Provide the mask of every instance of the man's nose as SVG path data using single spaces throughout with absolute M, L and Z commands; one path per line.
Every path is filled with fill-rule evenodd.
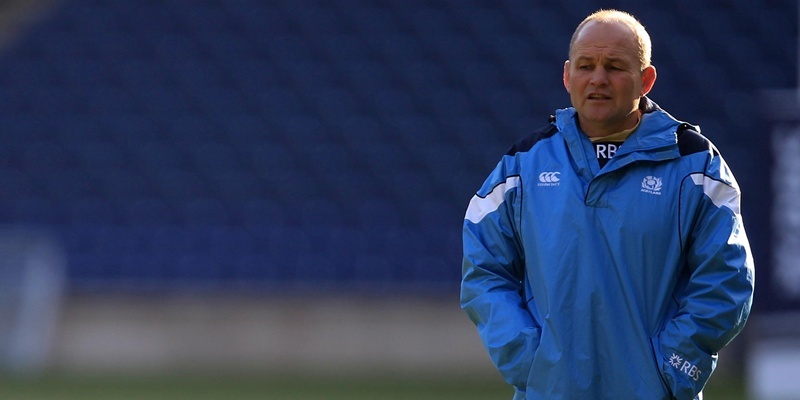
M 605 68 L 601 67 L 596 67 L 592 72 L 590 83 L 597 86 L 603 85 L 608 83 L 608 72 Z

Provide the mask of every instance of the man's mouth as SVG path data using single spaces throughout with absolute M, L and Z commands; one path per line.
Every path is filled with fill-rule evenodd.
M 599 94 L 591 94 L 587 96 L 588 101 L 589 100 L 606 100 L 610 99 L 610 97 L 605 95 Z

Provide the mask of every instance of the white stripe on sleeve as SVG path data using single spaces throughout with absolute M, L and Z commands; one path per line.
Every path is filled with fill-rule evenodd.
M 507 177 L 506 181 L 494 187 L 492 191 L 484 197 L 476 195 L 471 198 L 466 214 L 465 219 L 477 224 L 488 214 L 498 209 L 500 205 L 504 202 L 505 194 L 509 191 L 519 186 L 519 176 Z
M 695 185 L 702 186 L 704 192 L 712 201 L 717 207 L 726 207 L 733 211 L 736 215 L 740 213 L 740 196 L 739 191 L 735 188 L 722 182 L 713 179 L 701 173 L 695 173 L 690 175 Z

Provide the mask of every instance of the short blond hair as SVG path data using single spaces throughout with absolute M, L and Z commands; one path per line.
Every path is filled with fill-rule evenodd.
M 602 9 L 587 16 L 576 28 L 572 36 L 569 47 L 569 56 L 572 56 L 574 44 L 580 32 L 588 23 L 594 21 L 609 24 L 619 23 L 629 27 L 634 34 L 638 50 L 638 58 L 640 62 L 641 68 L 643 70 L 651 65 L 652 46 L 650 37 L 644 26 L 632 15 L 626 12 L 612 9 Z

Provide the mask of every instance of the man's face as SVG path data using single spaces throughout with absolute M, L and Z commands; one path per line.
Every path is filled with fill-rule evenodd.
M 564 85 L 569 93 L 573 107 L 577 110 L 582 130 L 589 136 L 602 136 L 612 134 L 635 126 L 638 116 L 636 112 L 640 98 L 649 92 L 655 80 L 655 68 L 651 66 L 642 71 L 638 57 L 636 41 L 633 32 L 626 25 L 594 22 L 589 22 L 579 33 L 570 56 L 564 67 Z

